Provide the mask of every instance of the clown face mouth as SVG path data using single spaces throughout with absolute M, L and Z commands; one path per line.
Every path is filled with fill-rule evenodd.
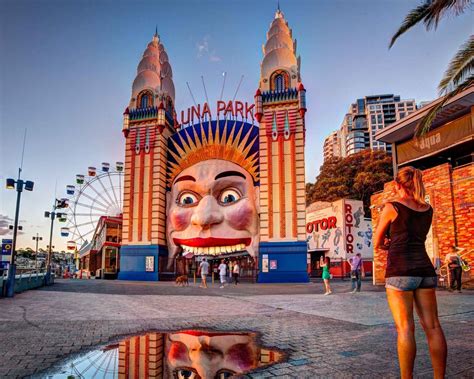
M 175 244 L 182 247 L 184 257 L 190 257 L 193 255 L 214 255 L 214 256 L 233 253 L 233 252 L 242 251 L 251 243 L 251 238 L 215 238 L 212 237 L 208 238 L 202 238 L 182 239 L 174 238 L 173 240 Z

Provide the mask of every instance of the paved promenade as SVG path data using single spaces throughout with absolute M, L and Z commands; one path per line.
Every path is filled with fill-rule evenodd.
M 192 285 L 186 288 L 175 287 L 173 283 L 153 283 L 86 280 L 58 280 L 54 286 L 16 295 L 14 299 L 0 299 L 0 377 L 45 377 L 44 370 L 62 364 L 68 356 L 85 352 L 97 346 L 116 342 L 123 336 L 154 330 L 161 331 L 196 328 L 204 329 L 260 332 L 263 345 L 284 350 L 288 355 L 288 361 L 248 374 L 247 377 L 316 378 L 349 378 L 356 377 L 377 378 L 398 376 L 398 365 L 396 357 L 396 334 L 387 305 L 383 289 L 365 282 L 361 294 L 349 294 L 350 282 L 334 282 L 334 295 L 324 297 L 321 283 L 298 285 L 269 285 L 247 284 L 219 289 L 217 284 L 207 290 Z M 441 321 L 448 341 L 448 376 L 452 378 L 474 378 L 474 291 L 465 291 L 461 294 L 438 291 Z M 432 372 L 426 342 L 420 326 L 417 322 L 418 353 L 415 368 L 416 377 L 431 378 Z

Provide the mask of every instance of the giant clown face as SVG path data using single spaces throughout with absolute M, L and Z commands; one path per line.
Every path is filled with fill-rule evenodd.
M 185 331 L 177 333 L 171 333 L 166 336 L 165 345 L 166 367 L 169 377 L 182 378 L 221 379 L 233 377 L 237 374 L 251 370 L 261 365 L 260 360 L 260 348 L 257 343 L 255 334 L 247 333 L 224 333 L 189 331 Z
M 171 186 L 171 191 L 167 193 L 167 237 L 169 251 L 172 259 L 182 250 L 184 256 L 189 257 L 195 255 L 220 256 L 246 250 L 252 257 L 256 257 L 259 240 L 258 227 L 259 223 L 258 214 L 258 187 L 254 185 L 252 177 L 245 169 L 232 162 L 219 159 L 211 159 L 202 161 L 183 170 L 174 180 Z

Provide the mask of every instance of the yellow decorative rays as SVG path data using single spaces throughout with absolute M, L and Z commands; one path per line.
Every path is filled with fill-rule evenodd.
M 258 128 L 250 124 L 241 121 L 237 121 L 219 120 L 221 121 L 212 121 L 202 124 L 198 124 L 184 128 L 173 135 L 168 142 L 169 146 L 168 151 L 168 186 L 169 188 L 178 174 L 185 169 L 201 161 L 213 159 L 220 159 L 233 162 L 248 171 L 255 183 L 259 183 Z

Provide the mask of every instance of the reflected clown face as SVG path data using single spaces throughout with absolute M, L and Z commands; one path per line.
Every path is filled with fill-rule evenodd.
M 258 187 L 254 186 L 251 175 L 239 166 L 229 161 L 214 159 L 200 162 L 182 171 L 173 182 L 171 191 L 167 193 L 167 235 L 169 252 L 173 259 L 182 247 L 185 256 L 200 255 L 221 255 L 243 250 L 247 250 L 251 256 L 255 257 L 258 244 Z
M 176 378 L 203 379 L 220 379 L 229 378 L 238 373 L 242 373 L 257 367 L 259 363 L 259 349 L 253 334 L 214 333 L 210 332 L 184 331 L 184 332 L 168 334 L 165 343 L 166 366 L 169 371 L 167 376 Z

